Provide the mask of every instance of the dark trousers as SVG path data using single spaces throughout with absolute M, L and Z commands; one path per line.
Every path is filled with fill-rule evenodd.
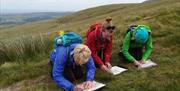
M 141 60 L 143 55 L 143 48 L 129 48 L 129 50 L 128 50 L 130 54 L 131 55 L 137 60 Z M 129 61 L 124 55 L 122 52 L 122 51 L 119 52 L 120 60 L 121 61 L 125 63 L 129 62 Z
M 103 51 L 98 51 L 97 54 L 97 56 L 101 59 L 103 63 L 105 63 L 104 58 Z M 96 68 L 100 68 L 98 64 L 95 64 Z
M 79 65 L 72 65 L 66 64 L 64 70 L 63 75 L 65 78 L 71 82 L 77 82 L 75 81 L 83 77 L 83 71 L 81 66 Z M 52 72 L 53 68 L 53 63 L 54 62 L 50 61 L 51 67 L 51 77 L 53 78 Z
M 81 66 L 80 65 L 76 65 L 72 66 L 73 65 L 70 66 L 66 65 L 66 68 L 65 66 L 63 74 L 65 78 L 72 82 L 77 82 L 75 81 L 81 78 L 83 78 L 83 71 Z

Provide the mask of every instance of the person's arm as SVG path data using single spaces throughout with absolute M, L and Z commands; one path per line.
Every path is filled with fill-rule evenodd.
M 94 76 L 95 74 L 96 68 L 94 64 L 93 58 L 91 56 L 90 58 L 86 64 L 86 81 L 93 81 L 94 80 Z
M 146 44 L 146 48 L 144 53 L 142 59 L 146 61 L 149 56 L 151 53 L 153 48 L 152 41 L 152 37 L 151 34 Z
M 130 43 L 131 39 L 131 35 L 130 32 L 128 32 L 125 37 L 123 41 L 123 45 L 122 50 L 123 53 L 126 58 L 127 59 L 131 62 L 134 62 L 136 59 L 131 55 L 130 54 L 128 50 L 129 50 Z
M 91 51 L 93 53 L 91 54 L 94 60 L 94 62 L 100 66 L 104 64 L 103 63 L 101 59 L 97 56 L 96 51 L 96 44 L 98 43 L 95 43 L 95 36 L 92 34 L 90 34 L 87 39 L 87 45 Z
M 58 86 L 66 90 L 67 91 L 73 91 L 74 87 L 74 85 L 66 79 L 64 78 L 63 73 L 66 61 L 67 61 L 68 57 L 67 53 L 66 52 L 67 49 L 64 47 L 58 47 L 57 49 L 56 56 L 57 54 L 53 67 L 53 79 L 57 84 Z
M 110 41 L 106 47 L 104 51 L 104 56 L 105 62 L 110 62 L 110 58 L 112 51 L 112 37 L 111 35 Z

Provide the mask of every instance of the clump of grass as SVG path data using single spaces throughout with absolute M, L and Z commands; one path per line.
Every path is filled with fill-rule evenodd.
M 12 62 L 15 61 L 19 60 L 23 60 L 25 61 L 27 59 L 32 58 L 38 55 L 42 55 L 50 53 L 49 52 L 52 48 L 53 43 L 52 40 L 47 37 L 48 36 L 42 35 L 38 35 L 40 36 L 26 36 L 26 37 L 24 36 L 18 39 L 16 39 L 12 41 L 10 41 L 0 42 L 0 50 L 1 64 L 5 62 L 6 61 Z
M 0 76 L 1 74 L 0 83 L 0 88 L 5 87 L 9 85 L 12 85 L 14 83 L 19 82 L 23 80 L 33 79 L 34 78 L 38 77 L 42 75 L 46 75 L 50 77 L 50 69 L 49 65 L 50 66 L 48 62 L 47 57 L 43 56 L 43 57 L 38 56 L 40 57 L 37 57 L 33 59 L 35 61 L 32 61 L 32 60 L 25 63 L 9 62 L 8 64 L 7 62 L 0 67 Z M 47 59 L 45 60 L 44 60 L 40 62 L 37 61 L 40 59 Z

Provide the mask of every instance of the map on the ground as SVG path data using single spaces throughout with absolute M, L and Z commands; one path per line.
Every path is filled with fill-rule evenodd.
M 114 74 L 112 75 L 117 75 L 127 70 L 127 69 L 116 66 L 114 66 L 110 69 L 110 73 Z
M 145 64 L 143 64 L 139 67 L 140 69 L 145 68 L 147 68 L 158 65 L 152 61 L 149 59 L 148 59 Z
M 94 91 L 99 89 L 105 86 L 105 84 L 99 82 L 93 81 L 94 85 L 94 87 L 93 88 L 82 90 L 85 91 Z

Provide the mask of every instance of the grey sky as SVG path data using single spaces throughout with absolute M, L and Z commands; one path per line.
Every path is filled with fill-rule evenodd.
M 40 11 L 38 10 L 51 11 L 76 11 L 92 7 L 103 5 L 117 3 L 140 3 L 146 0 L 0 0 L 0 9 L 3 10 L 17 10 L 21 11 L 25 10 L 29 11 L 28 10 Z

